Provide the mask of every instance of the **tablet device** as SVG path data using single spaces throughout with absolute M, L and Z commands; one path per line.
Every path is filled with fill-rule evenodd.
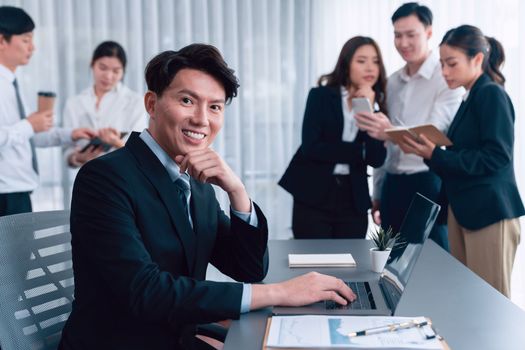
M 356 115 L 357 114 L 364 112 L 373 113 L 373 111 L 372 107 L 368 98 L 362 97 L 355 97 L 357 98 L 352 98 L 352 109 Z
M 102 147 L 103 152 L 106 152 L 110 150 L 112 146 L 108 144 L 103 142 L 100 138 L 96 137 L 92 139 L 91 139 L 89 143 L 79 151 L 82 153 L 86 151 L 91 147 L 95 148 Z M 127 132 L 121 132 L 120 135 L 121 140 L 124 137 L 129 133 Z

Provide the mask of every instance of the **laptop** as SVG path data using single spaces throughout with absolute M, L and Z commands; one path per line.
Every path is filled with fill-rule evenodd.
M 302 315 L 306 314 L 337 315 L 393 315 L 398 304 L 422 249 L 424 243 L 428 237 L 441 207 L 421 194 L 416 193 L 404 218 L 400 231 L 404 241 L 403 244 L 393 249 L 381 275 L 379 280 L 359 281 L 345 281 L 352 289 L 357 296 L 356 300 L 349 305 L 343 306 L 330 301 L 321 302 L 301 307 L 274 307 L 273 315 Z

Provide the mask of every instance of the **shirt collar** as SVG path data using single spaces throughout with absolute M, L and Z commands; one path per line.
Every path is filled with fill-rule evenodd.
M 7 80 L 12 84 L 16 77 L 15 75 L 11 70 L 4 66 L 5 65 L 0 64 L 0 77 L 2 77 Z
M 470 90 L 466 90 L 465 94 L 463 95 L 462 100 L 464 102 L 467 100 L 470 93 Z
M 112 90 L 108 91 L 108 93 L 119 92 L 122 88 L 122 83 L 120 82 L 115 85 L 115 86 Z M 90 89 L 89 87 L 89 93 L 92 97 L 96 97 L 95 92 L 95 88 L 93 84 Z
M 407 67 L 406 65 L 402 70 L 400 75 L 401 79 L 405 81 L 409 81 L 413 77 L 418 75 L 428 80 L 431 78 L 434 72 L 436 64 L 439 62 L 439 58 L 437 52 L 431 51 L 429 55 L 417 72 L 414 76 L 410 76 L 406 73 Z
M 167 171 L 172 181 L 174 182 L 181 176 L 179 167 L 176 163 L 161 147 L 151 135 L 147 129 L 143 129 L 145 130 L 140 133 L 140 137 L 156 156 L 165 168 Z

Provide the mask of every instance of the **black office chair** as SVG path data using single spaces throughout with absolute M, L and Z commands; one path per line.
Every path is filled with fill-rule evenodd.
M 24 350 L 29 349 L 54 350 L 58 347 L 63 327 L 71 311 L 74 292 L 74 283 L 72 266 L 69 221 L 70 211 L 58 211 L 27 213 L 0 217 L 0 350 Z M 197 333 L 224 342 L 227 330 L 218 324 L 208 324 L 197 327 Z
M 2 350 L 35 349 L 49 350 L 57 348 L 63 327 L 70 313 L 74 289 L 69 226 L 69 211 L 53 211 L 51 212 L 37 212 L 0 217 L 0 345 Z

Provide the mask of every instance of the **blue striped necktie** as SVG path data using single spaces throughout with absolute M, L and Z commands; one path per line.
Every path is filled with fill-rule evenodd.
M 25 119 L 26 117 L 24 108 L 19 91 L 19 87 L 18 86 L 16 78 L 13 82 L 13 85 L 15 89 L 15 91 L 20 118 L 21 119 Z M 34 142 L 32 137 L 29 141 L 30 143 L 32 155 L 32 166 L 35 172 L 38 174 L 38 164 L 36 156 L 36 152 Z
M 190 224 L 193 229 L 193 224 L 190 211 L 190 205 L 189 207 L 190 201 L 191 192 L 190 183 L 190 176 L 186 173 L 182 173 L 179 177 L 174 183 L 179 193 L 180 199 L 187 214 Z

